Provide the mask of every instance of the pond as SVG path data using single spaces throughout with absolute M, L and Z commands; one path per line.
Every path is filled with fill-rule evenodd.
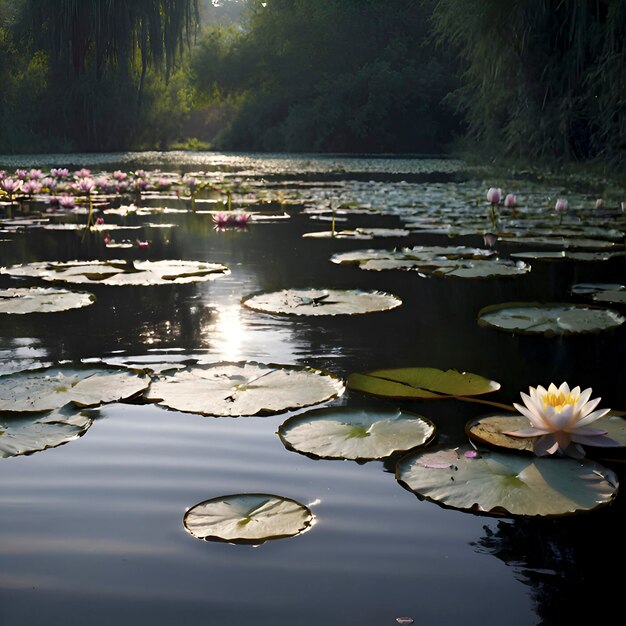
M 344 460 L 297 452 L 278 433 L 287 419 L 321 407 L 385 413 L 399 410 L 422 416 L 436 427 L 434 446 L 463 449 L 469 441 L 465 426 L 473 419 L 498 412 L 497 405 L 517 403 L 530 386 L 567 383 L 593 389 L 602 409 L 626 410 L 624 300 L 614 294 L 625 282 L 623 188 L 535 177 L 526 172 L 501 177 L 452 159 L 196 153 L 0 156 L 0 168 L 12 176 L 15 169 L 90 168 L 92 176 L 144 177 L 164 178 L 161 188 L 104 188 L 79 196 L 78 207 L 62 209 L 39 191 L 15 204 L 0 204 L 0 265 L 4 269 L 52 261 L 116 261 L 135 272 L 144 261 L 188 261 L 228 268 L 204 281 L 188 269 L 189 282 L 167 279 L 162 284 L 107 284 L 102 275 L 81 284 L 45 281 L 42 265 L 29 275 L 0 272 L 0 289 L 59 286 L 92 294 L 89 305 L 56 312 L 0 313 L 0 375 L 61 364 L 130 364 L 164 376 L 189 364 L 256 363 L 316 372 L 344 383 L 352 374 L 399 368 L 432 368 L 477 374 L 499 384 L 494 392 L 465 400 L 380 397 L 351 387 L 303 405 L 239 416 L 215 416 L 192 391 L 183 410 L 133 397 L 88 409 L 89 428 L 60 446 L 1 458 L 0 622 L 4 625 L 222 625 L 375 626 L 400 623 L 480 626 L 566 625 L 608 619 L 622 586 L 624 499 L 621 489 L 608 505 L 570 516 L 485 515 L 419 497 L 395 478 L 399 454 L 375 460 Z M 233 494 L 274 494 L 307 506 L 314 518 L 305 531 L 275 540 L 243 542 L 200 540 L 185 527 L 185 513 L 201 502 Z M 478 321 L 483 308 L 499 303 L 572 304 L 612 310 L 614 325 L 578 329 L 575 322 L 536 333 L 542 322 L 511 332 Z M 336 296 L 334 290 L 390 294 L 401 303 L 362 314 L 316 314 Z M 249 296 L 282 290 L 305 290 L 291 312 L 257 310 L 244 302 Z M 441 251 L 453 245 L 482 250 L 470 257 L 480 268 L 481 255 L 494 254 L 503 264 L 458 276 L 458 257 Z M 623 450 L 596 448 L 587 454 L 623 479 Z M 490 208 L 485 195 L 491 186 L 516 195 L 516 209 Z M 229 207 L 252 216 L 246 224 L 216 226 L 216 212 Z M 610 305 L 593 298 L 598 284 L 614 287 Z M 553 208 L 558 197 L 567 197 L 568 211 L 558 215 Z M 498 233 L 490 248 L 483 235 Z M 399 259 L 389 251 L 413 250 Z

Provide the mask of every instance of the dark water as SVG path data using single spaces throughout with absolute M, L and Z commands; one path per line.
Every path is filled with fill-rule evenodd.
M 391 463 L 314 460 L 285 449 L 275 431 L 291 413 L 268 417 L 214 418 L 166 410 L 154 405 L 111 404 L 98 410 L 94 424 L 82 438 L 34 455 L 0 459 L 0 625 L 137 625 L 380 626 L 409 615 L 421 626 L 578 625 L 591 615 L 597 624 L 608 619 L 622 586 L 624 498 L 594 513 L 554 520 L 511 520 L 472 515 L 420 501 L 396 482 Z M 456 162 L 389 159 L 134 154 L 0 158 L 3 168 L 64 165 L 216 172 L 216 177 L 285 195 L 289 219 L 252 224 L 244 231 L 215 232 L 209 215 L 152 215 L 150 222 L 177 222 L 173 229 L 142 228 L 137 235 L 152 242 L 150 248 L 130 252 L 105 249 L 99 234 L 83 240 L 77 232 L 29 229 L 10 234 L 0 245 L 0 266 L 38 260 L 114 258 L 186 259 L 225 263 L 231 274 L 206 283 L 149 287 L 91 287 L 98 301 L 85 309 L 53 314 L 0 317 L 0 366 L 2 373 L 66 359 L 111 358 L 161 361 L 197 357 L 212 360 L 247 360 L 315 366 L 344 377 L 353 372 L 387 367 L 428 366 L 480 373 L 502 383 L 493 400 L 510 403 L 531 385 L 567 382 L 593 388 L 605 406 L 626 409 L 624 330 L 550 339 L 499 332 L 476 325 L 478 309 L 505 300 L 569 301 L 568 288 L 577 281 L 624 282 L 624 259 L 597 264 L 567 262 L 539 263 L 523 278 L 479 280 L 424 278 L 413 272 L 369 272 L 328 262 L 331 254 L 346 250 L 424 244 L 450 245 L 450 239 L 436 234 L 364 241 L 301 238 L 303 233 L 330 228 L 302 213 L 302 206 L 332 196 L 380 206 L 386 215 L 351 216 L 341 227 L 396 226 L 421 202 L 460 204 L 483 196 L 490 182 Z M 244 492 L 272 492 L 310 505 L 317 519 L 312 530 L 300 536 L 254 547 L 198 541 L 186 532 L 181 521 L 187 508 L 211 497 Z M 251 293 L 290 287 L 378 289 L 401 296 L 404 305 L 392 311 L 349 317 L 293 318 L 259 314 L 241 307 L 240 298 Z M 464 424 L 472 417 L 490 412 L 484 405 L 439 400 L 402 405 L 435 421 L 441 442 L 456 445 L 465 441 Z M 531 198 L 553 197 L 560 186 L 513 181 Z M 388 405 L 348 391 L 333 404 Z M 452 244 L 483 245 L 480 237 L 463 237 Z M 569 197 L 582 203 L 593 197 L 592 190 Z M 17 282 L 0 275 L 0 288 Z

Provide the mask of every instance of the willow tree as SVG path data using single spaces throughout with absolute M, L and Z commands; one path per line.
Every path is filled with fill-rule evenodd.
M 65 111 L 78 124 L 84 122 L 85 145 L 100 148 L 102 127 L 98 119 L 101 100 L 109 96 L 114 84 L 117 89 L 135 93 L 135 103 L 126 103 L 137 113 L 141 108 L 146 76 L 150 68 L 156 69 L 168 79 L 176 61 L 189 41 L 198 22 L 198 0 L 63 0 L 25 0 L 23 7 L 23 23 L 29 25 L 34 49 L 45 50 L 51 69 L 51 80 L 61 87 L 60 91 L 71 104 Z
M 624 163 L 624 143 L 626 139 L 626 0 L 513 0 L 507 3 L 496 0 L 438 0 L 434 13 L 434 24 L 441 41 L 456 48 L 465 65 L 464 84 L 455 94 L 457 105 L 466 113 L 473 136 L 485 142 L 495 150 L 501 148 L 509 154 L 526 157 L 548 156 L 581 159 L 599 157 L 617 164 Z

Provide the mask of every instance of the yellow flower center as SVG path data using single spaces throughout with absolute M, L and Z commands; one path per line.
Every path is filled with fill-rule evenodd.
M 560 391 L 556 393 L 549 392 L 544 395 L 543 400 L 544 410 L 548 405 L 553 407 L 559 413 L 566 405 L 574 405 L 578 399 L 578 396 L 575 396 L 571 393 L 565 394 Z

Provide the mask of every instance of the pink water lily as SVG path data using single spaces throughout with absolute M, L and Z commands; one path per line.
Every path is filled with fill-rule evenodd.
M 487 200 L 492 204 L 499 204 L 502 194 L 500 189 L 491 187 L 487 193 Z
M 19 179 L 5 178 L 0 180 L 0 188 L 8 194 L 11 195 L 19 191 L 22 187 L 23 181 Z
M 504 200 L 504 206 L 508 208 L 515 208 L 517 205 L 517 200 L 515 195 L 511 193 L 507 194 Z
M 592 446 L 614 446 L 617 442 L 605 436 L 608 431 L 589 427 L 590 424 L 609 413 L 610 409 L 594 410 L 602 398 L 590 400 L 592 388 L 582 391 L 578 386 L 571 390 L 565 381 L 559 387 L 551 383 L 547 390 L 540 385 L 536 388 L 530 387 L 529 394 L 520 393 L 525 406 L 514 404 L 515 408 L 530 421 L 530 428 L 505 432 L 506 435 L 524 438 L 535 438 L 533 448 L 536 455 L 543 456 L 556 454 L 580 458 L 586 454 L 580 444 Z
M 563 198 L 558 198 L 556 201 L 555 206 L 555 210 L 558 212 L 564 212 L 568 210 L 569 206 L 567 199 Z

